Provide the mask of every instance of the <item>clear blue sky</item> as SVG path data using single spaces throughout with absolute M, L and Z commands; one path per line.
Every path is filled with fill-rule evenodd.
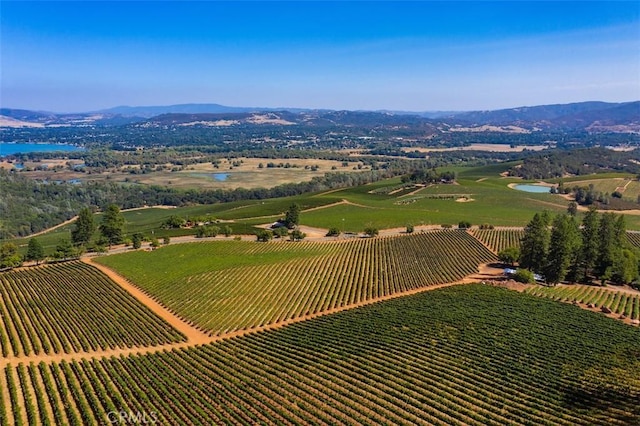
M 521 2 L 351 2 L 177 2 L 33 2 L 0 1 L 0 106 L 66 112 L 93 110 L 120 105 L 163 105 L 183 103 L 217 103 L 235 106 L 298 107 L 343 109 L 438 110 L 470 110 L 595 100 L 618 102 L 640 99 L 640 2 Z

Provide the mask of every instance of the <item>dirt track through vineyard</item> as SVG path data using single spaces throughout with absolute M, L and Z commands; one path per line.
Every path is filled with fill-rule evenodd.
M 502 271 L 483 265 L 478 266 L 480 271 L 455 282 L 432 285 L 370 299 L 353 304 L 347 305 L 262 326 L 239 330 L 216 336 L 212 336 L 188 323 L 173 313 L 119 274 L 106 266 L 95 263 L 89 258 L 83 258 L 82 261 L 100 270 L 153 312 L 187 337 L 185 342 L 145 347 L 119 348 L 89 352 L 60 353 L 56 354 L 43 354 L 23 356 L 12 356 L 0 358 L 0 369 L 9 364 L 15 365 L 19 363 L 47 363 L 85 359 L 138 354 L 144 354 L 186 348 L 205 344 L 262 331 L 277 329 L 292 324 L 372 304 L 379 302 L 455 285 L 472 283 L 491 278 Z

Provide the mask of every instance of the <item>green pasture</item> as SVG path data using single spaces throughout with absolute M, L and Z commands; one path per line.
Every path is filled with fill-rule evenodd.
M 569 202 L 559 195 L 527 193 L 509 188 L 507 184 L 533 182 L 499 175 L 516 163 L 502 163 L 493 165 L 474 167 L 443 167 L 441 171 L 456 171 L 458 178 L 456 184 L 445 184 L 429 186 L 412 194 L 407 189 L 394 194 L 372 193 L 377 190 L 396 187 L 401 183 L 400 178 L 389 179 L 361 186 L 310 194 L 263 200 L 250 200 L 184 207 L 172 209 L 152 208 L 122 212 L 126 221 L 125 234 L 129 236 L 138 232 L 148 236 L 169 237 L 193 234 L 191 229 L 162 229 L 163 222 L 172 215 L 178 215 L 183 217 L 208 215 L 228 222 L 234 234 L 250 234 L 255 232 L 255 226 L 271 222 L 280 218 L 292 203 L 298 203 L 303 211 L 300 217 L 301 224 L 321 228 L 336 227 L 345 232 L 361 232 L 367 225 L 382 229 L 400 227 L 408 225 L 456 225 L 461 221 L 468 221 L 475 225 L 487 223 L 497 226 L 524 226 L 531 218 L 534 213 L 546 209 L 552 212 L 565 212 Z M 631 174 L 610 173 L 562 179 L 567 184 L 593 184 L 598 191 L 612 193 L 617 187 L 629 183 L 623 197 L 635 201 L 640 193 L 640 182 L 620 179 L 631 179 Z M 38 237 L 48 251 L 52 252 L 60 239 L 69 235 L 73 225 L 63 227 Z M 640 215 L 626 215 L 628 229 L 640 230 Z M 25 250 L 28 239 L 15 240 Z M 465 197 L 472 201 L 458 202 L 454 200 Z M 343 200 L 349 203 L 329 206 Z M 95 221 L 101 221 L 98 213 Z M 558 179 L 548 181 L 558 183 Z

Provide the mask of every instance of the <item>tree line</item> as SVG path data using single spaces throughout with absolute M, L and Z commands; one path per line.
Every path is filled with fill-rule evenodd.
M 640 166 L 635 159 L 637 155 L 636 151 L 626 152 L 615 151 L 605 148 L 583 148 L 585 149 L 556 150 L 526 157 L 521 164 L 509 170 L 509 174 L 527 179 L 538 179 L 561 178 L 566 175 L 583 175 L 606 172 L 626 172 L 636 174 L 640 172 Z
M 499 254 L 500 259 L 510 263 L 518 260 L 520 267 L 542 275 L 547 283 L 554 284 L 565 281 L 590 283 L 597 279 L 603 284 L 610 282 L 617 284 L 631 284 L 639 279 L 639 252 L 628 242 L 624 216 L 611 213 L 598 213 L 594 207 L 584 214 L 581 224 L 577 221 L 575 216 L 568 213 L 551 216 L 548 212 L 536 213 L 526 227 L 519 250 L 512 248 L 507 249 Z
M 428 161 L 391 160 L 375 170 L 355 172 L 330 172 L 306 182 L 285 184 L 271 188 L 199 190 L 195 189 L 184 190 L 158 186 L 134 185 L 125 185 L 109 182 L 85 182 L 78 185 L 64 183 L 40 182 L 0 169 L 0 186 L 3 190 L 3 195 L 0 199 L 0 238 L 4 239 L 27 236 L 58 224 L 73 217 L 84 206 L 90 206 L 97 209 L 105 209 L 110 204 L 116 204 L 122 209 L 126 209 L 151 205 L 161 205 L 182 206 L 192 204 L 211 204 L 244 200 L 255 200 L 284 197 L 360 185 L 408 173 L 417 168 L 432 166 Z
M 69 238 L 62 238 L 58 243 L 51 259 L 55 261 L 78 258 L 87 250 L 99 252 L 106 251 L 106 247 L 122 243 L 123 239 L 125 221 L 118 206 L 114 204 L 108 206 L 105 210 L 100 223 L 96 223 L 93 212 L 87 207 L 81 209 L 75 222 Z M 29 239 L 26 254 L 21 256 L 15 243 L 11 242 L 4 243 L 0 248 L 0 269 L 8 269 L 21 266 L 24 261 L 32 261 L 38 264 L 46 259 L 44 247 L 36 237 Z M 133 248 L 139 248 L 142 241 L 142 235 L 134 234 L 133 239 Z M 94 242 L 93 237 L 98 229 L 99 236 Z

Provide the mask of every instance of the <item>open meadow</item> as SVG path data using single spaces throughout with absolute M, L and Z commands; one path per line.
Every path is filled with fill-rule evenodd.
M 129 164 L 99 172 L 87 173 L 77 166 L 80 162 L 76 160 L 45 160 L 37 162 L 26 162 L 22 165 L 27 169 L 21 172 L 24 176 L 40 180 L 74 182 L 114 182 L 145 185 L 157 185 L 180 189 L 204 189 L 271 188 L 279 185 L 309 181 L 315 177 L 320 177 L 331 171 L 350 172 L 369 169 L 360 165 L 360 170 L 356 166 L 360 163 L 317 159 L 253 158 L 249 157 L 223 159 L 214 162 L 198 163 L 181 166 L 166 164 L 159 170 L 144 170 L 141 164 Z

